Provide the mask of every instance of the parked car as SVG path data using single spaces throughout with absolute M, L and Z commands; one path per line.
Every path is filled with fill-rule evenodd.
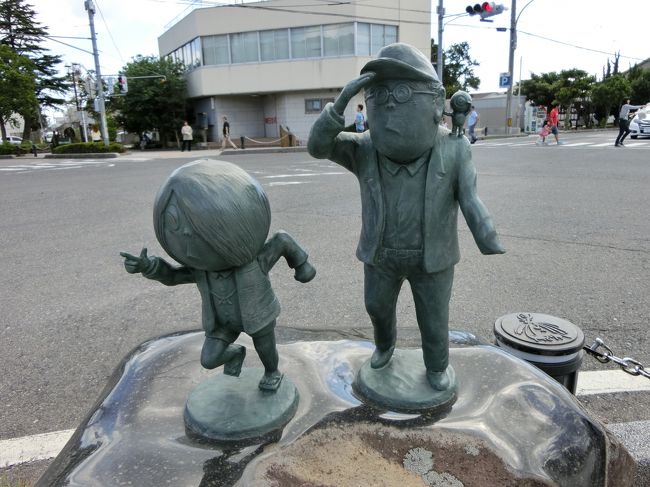
M 3 140 L 4 143 L 7 143 L 15 145 L 21 145 L 23 139 L 19 137 L 15 136 L 7 136 L 6 139 Z
M 638 137 L 650 137 L 650 108 L 647 104 L 646 107 L 639 109 L 636 113 L 634 117 L 630 122 L 629 126 L 630 132 L 630 138 L 635 139 Z

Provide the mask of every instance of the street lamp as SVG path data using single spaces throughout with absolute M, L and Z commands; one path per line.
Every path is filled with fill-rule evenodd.
M 442 43 L 444 28 L 444 26 L 458 19 L 458 18 L 466 16 L 466 14 L 452 14 L 445 16 L 445 10 L 443 6 L 443 0 L 439 0 L 439 4 L 437 8 L 438 20 L 438 32 L 437 55 L 436 71 L 440 82 L 444 85 L 443 78 L 443 52 Z M 454 18 L 443 24 L 444 17 L 455 17 Z
M 80 122 L 82 137 L 83 142 L 87 142 L 87 126 L 85 120 L 85 115 L 84 110 L 81 109 L 78 96 L 77 88 L 77 84 L 79 79 L 80 69 L 81 65 L 77 63 L 73 63 L 70 65 L 66 65 L 66 67 L 70 68 L 69 74 L 71 75 L 73 83 L 73 88 L 75 101 L 75 105 L 77 113 L 80 118 Z

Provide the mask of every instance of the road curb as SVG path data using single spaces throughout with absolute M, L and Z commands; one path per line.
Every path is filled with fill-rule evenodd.
M 45 154 L 44 157 L 46 159 L 95 159 L 112 158 L 116 158 L 121 155 L 118 153 L 84 153 L 80 154 L 76 153 L 68 153 L 64 154 Z

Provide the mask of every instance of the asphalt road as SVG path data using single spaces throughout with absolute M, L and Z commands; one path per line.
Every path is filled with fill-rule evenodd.
M 0 358 L 0 440 L 75 427 L 86 414 L 121 358 L 145 339 L 172 332 L 200 328 L 199 292 L 192 285 L 172 288 L 125 273 L 119 251 L 138 252 L 145 245 L 153 255 L 163 255 L 152 228 L 152 205 L 157 189 L 173 170 L 191 158 L 158 158 L 145 152 L 108 161 L 50 161 L 46 166 L 42 160 L 0 160 Z M 624 149 L 601 145 L 612 141 L 614 133 L 564 135 L 565 146 L 536 147 L 529 138 L 477 143 L 472 150 L 479 175 L 479 192 L 493 216 L 507 253 L 500 256 L 481 256 L 464 222 L 459 223 L 462 259 L 457 266 L 449 326 L 491 339 L 494 319 L 515 311 L 534 311 L 566 318 L 581 327 L 589 341 L 599 335 L 621 356 L 632 356 L 649 367 L 648 317 L 650 313 L 650 140 Z M 372 336 L 362 299 L 362 266 L 354 256 L 360 224 L 360 205 L 356 178 L 331 162 L 314 160 L 304 153 L 222 156 L 253 174 L 267 190 L 273 211 L 272 231 L 284 228 L 308 250 L 319 274 L 309 285 L 294 281 L 291 270 L 280 262 L 271 273 L 274 287 L 283 307 L 278 326 L 308 330 L 335 330 L 356 336 Z M 406 284 L 399 303 L 400 336 L 417 336 L 413 304 Z M 585 358 L 583 369 L 602 367 L 592 359 Z

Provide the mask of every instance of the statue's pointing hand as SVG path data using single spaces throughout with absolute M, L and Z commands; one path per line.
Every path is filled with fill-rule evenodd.
M 144 272 L 146 270 L 150 267 L 152 261 L 148 258 L 147 253 L 147 249 L 143 248 L 141 252 L 139 257 L 130 254 L 125 252 L 120 252 L 120 255 L 125 258 L 124 265 L 127 272 L 132 274 Z
M 367 72 L 347 83 L 337 98 L 334 103 L 334 108 L 337 113 L 342 115 L 352 97 L 358 93 L 372 81 L 376 74 L 372 72 Z

